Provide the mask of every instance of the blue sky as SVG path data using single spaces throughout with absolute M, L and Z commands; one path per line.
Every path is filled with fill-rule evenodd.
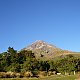
M 28 45 L 37 40 L 43 40 L 51 44 L 53 44 L 60 48 L 64 49 L 68 49 L 68 50 L 80 52 L 80 0 L 0 0 L 0 52 L 6 51 L 9 46 L 13 47 L 18 50 L 22 49 L 23 48 Z

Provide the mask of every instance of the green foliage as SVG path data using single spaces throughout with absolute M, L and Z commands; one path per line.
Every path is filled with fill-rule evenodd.
M 69 56 L 65 56 L 67 57 L 61 59 L 61 60 L 56 61 L 56 63 L 57 71 L 62 72 L 68 72 L 77 71 L 77 67 L 76 69 L 77 64 L 76 63 L 78 62 L 77 58 L 74 57 L 70 55 Z
M 26 73 L 24 72 L 30 71 L 35 75 L 36 75 L 38 71 L 47 71 L 45 72 L 51 71 L 62 72 L 60 73 L 65 72 L 67 72 L 80 71 L 80 58 L 75 57 L 72 55 L 68 55 L 62 58 L 57 59 L 59 60 L 53 60 L 55 61 L 51 60 L 47 61 L 37 60 L 33 52 L 31 51 L 24 50 L 17 52 L 18 51 L 14 50 L 13 46 L 12 49 L 10 46 L 7 51 L 0 54 L 0 72 L 9 72 L 7 71 L 17 72 Z
M 32 53 L 32 51 L 26 51 L 26 50 L 23 50 L 23 51 L 17 52 L 16 50 L 14 50 L 15 49 L 10 47 L 8 49 L 7 52 L 3 52 L 2 54 L 0 54 L 0 71 L 12 71 L 12 72 L 21 72 L 23 70 L 23 71 L 27 71 L 32 69 L 32 65 L 34 63 L 34 60 L 35 60 L 35 56 L 34 56 L 34 53 Z M 24 70 L 23 69 L 24 69 Z
M 50 66 L 49 71 L 57 71 L 56 68 L 56 63 L 55 65 L 54 61 L 49 61 Z

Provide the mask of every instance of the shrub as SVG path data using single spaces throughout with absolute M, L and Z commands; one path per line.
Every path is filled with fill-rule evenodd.
M 26 72 L 24 73 L 24 77 L 32 77 L 34 75 L 30 72 L 32 71 L 28 72 Z
M 21 76 L 21 74 L 19 73 L 15 73 L 15 76 L 18 78 L 22 77 Z
M 7 78 L 15 78 L 16 76 L 14 72 L 7 72 L 6 75 Z
M 48 74 L 49 76 L 57 74 L 56 73 L 56 71 L 49 71 Z
M 47 72 L 45 71 L 40 71 L 38 75 L 40 77 L 42 77 L 47 76 Z
M 4 72 L 0 72 L 0 78 L 6 78 L 6 73 Z

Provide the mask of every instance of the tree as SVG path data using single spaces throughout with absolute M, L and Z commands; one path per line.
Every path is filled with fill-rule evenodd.
M 52 71 L 56 71 L 57 70 L 56 67 L 56 63 L 55 65 L 54 61 L 49 61 L 50 66 L 49 70 Z
M 62 59 L 56 62 L 57 68 L 58 71 L 61 72 L 69 72 L 76 71 L 76 59 L 73 57 L 68 57 L 70 56 L 67 57 Z

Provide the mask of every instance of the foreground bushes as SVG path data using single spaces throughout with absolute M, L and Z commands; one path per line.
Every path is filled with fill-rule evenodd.
M 33 77 L 33 74 L 30 72 L 21 73 L 9 72 L 0 72 L 0 78 L 16 78 L 29 77 Z
M 7 77 L 5 72 L 0 72 L 0 78 L 6 78 Z
M 24 73 L 20 73 L 10 72 L 0 72 L 0 78 L 16 78 L 29 77 L 43 77 L 48 75 L 49 76 L 56 74 L 55 73 L 50 71 L 50 72 L 43 71 L 39 71 L 39 73 L 35 74 L 30 71 L 28 71 Z
M 0 78 L 17 78 L 15 77 L 20 78 L 21 74 L 20 73 L 8 72 L 0 72 Z
M 76 72 L 80 71 L 80 58 L 78 57 L 76 57 L 72 55 L 67 55 L 63 57 L 59 57 L 56 59 L 50 60 L 46 60 L 48 61 L 36 59 L 36 57 L 34 53 L 32 51 L 26 50 L 17 51 L 10 47 L 9 47 L 7 51 L 8 52 L 2 52 L 4 53 L 0 54 L 0 77 L 8 77 L 12 78 L 19 77 L 33 77 L 40 76 L 38 77 L 43 76 L 49 75 L 48 76 L 55 74 L 56 73 L 52 71 L 56 71 L 57 73 L 66 74 L 64 73 L 73 74 L 71 73 Z M 12 72 L 9 72 L 10 71 Z

